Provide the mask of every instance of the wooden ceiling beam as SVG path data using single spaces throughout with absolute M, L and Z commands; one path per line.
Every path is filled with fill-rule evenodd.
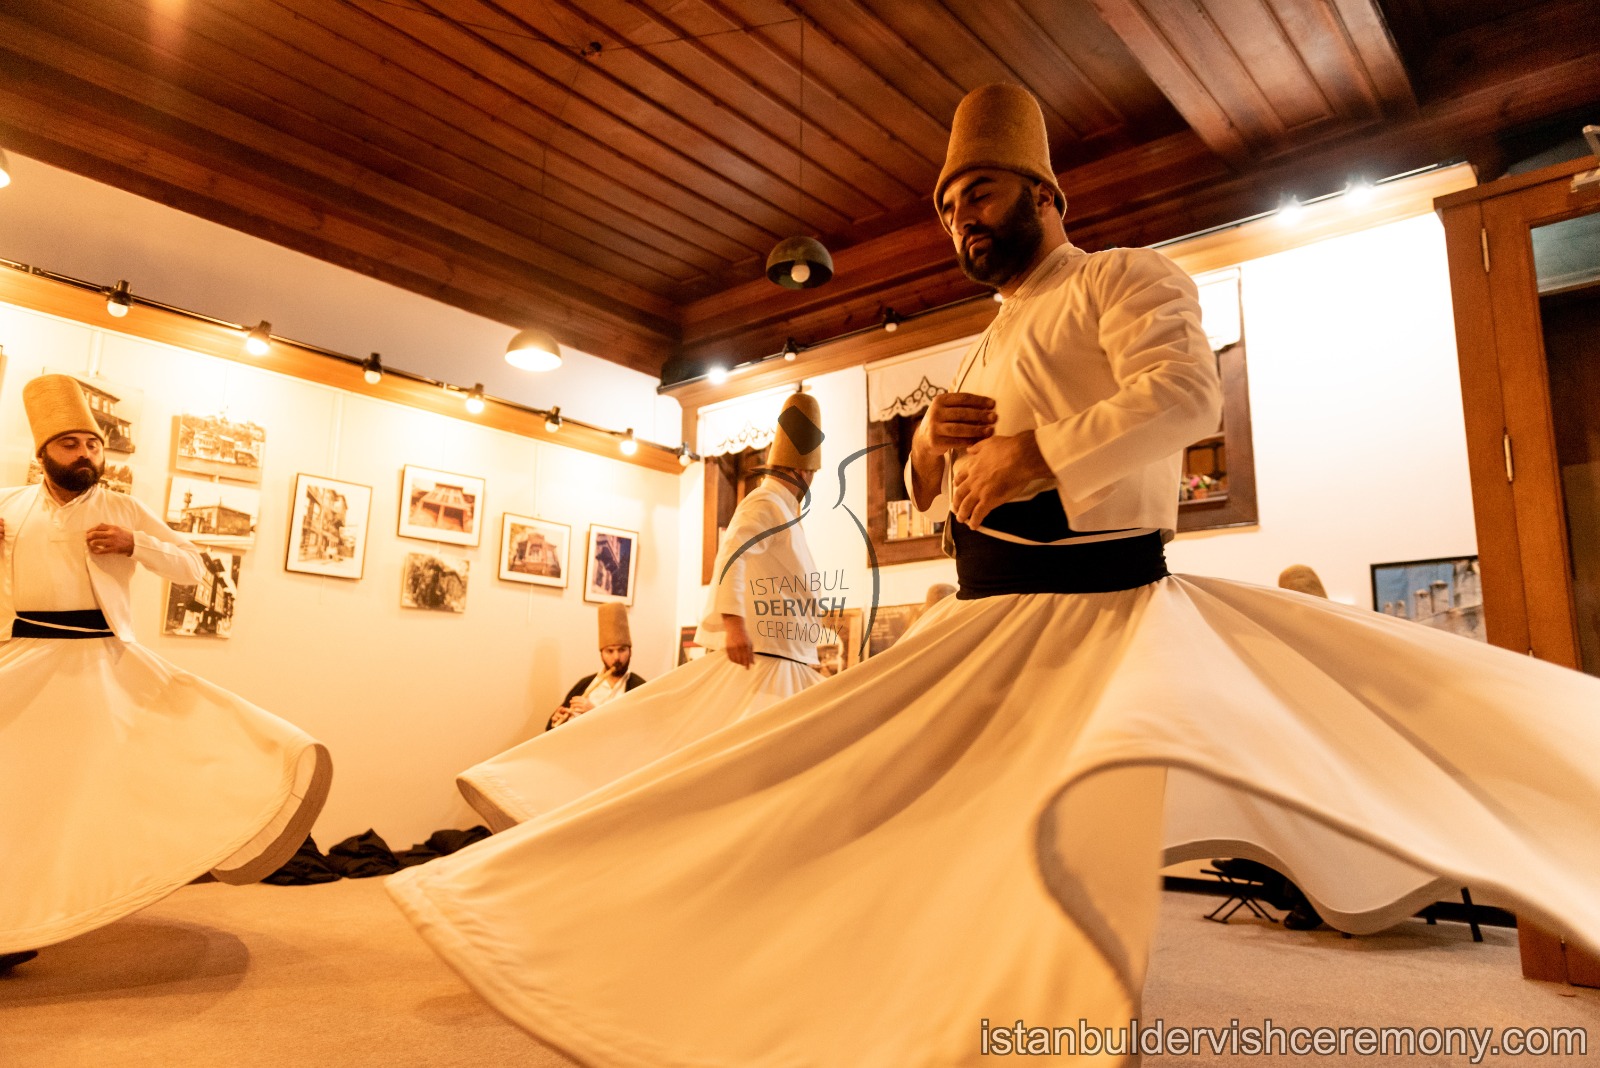
M 1304 140 L 1413 111 L 1416 102 L 1403 65 L 1374 0 L 1199 0 L 1191 4 L 1168 4 L 1150 0 L 1090 0 L 1196 132 L 1218 154 L 1238 168 Z
M 0 86 L 0 125 L 10 146 L 26 155 L 513 326 L 540 322 L 568 344 L 654 374 L 675 340 L 676 330 L 597 296 L 589 302 L 541 291 L 526 273 L 485 271 L 482 259 L 462 256 L 457 242 L 424 246 L 413 227 L 395 227 L 328 210 L 297 188 L 280 186 L 261 169 L 240 178 L 243 168 L 190 158 L 193 144 L 141 125 L 132 105 L 98 96 L 91 102 L 63 95 L 59 87 L 26 80 L 26 60 L 0 49 L 0 60 L 16 78 Z

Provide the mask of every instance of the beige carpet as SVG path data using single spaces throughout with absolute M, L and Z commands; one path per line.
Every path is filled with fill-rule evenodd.
M 0 980 L 0 1066 L 7 1068 L 173 1068 L 234 1064 L 248 1068 L 554 1068 L 571 1063 L 503 1021 L 437 960 L 391 906 L 377 879 L 306 888 L 192 886 L 136 916 L 54 948 Z M 1298 934 L 1258 923 L 1219 925 L 1201 919 L 1210 899 L 1168 893 L 1148 989 L 1146 1019 L 1184 1026 L 1225 1027 L 1236 1017 L 1244 1027 L 1269 1017 L 1279 1026 L 1586 1026 L 1600 1062 L 1600 993 L 1521 980 L 1513 932 L 1487 929 L 1488 943 L 1475 945 L 1462 925 L 1413 923 L 1382 936 L 1347 941 L 1331 933 Z M 1148 1057 L 1146 1065 L 1276 1065 L 1281 1058 L 1179 1057 Z M 1316 1065 L 1405 1063 L 1394 1058 L 1306 1057 Z M 1553 1057 L 1521 1057 L 1514 1063 L 1552 1066 L 1579 1062 Z M 1074 1021 L 1027 1021 L 1049 1027 Z

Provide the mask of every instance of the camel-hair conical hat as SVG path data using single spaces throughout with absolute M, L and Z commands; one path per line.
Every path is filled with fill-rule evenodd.
M 1003 169 L 1044 183 L 1054 194 L 1058 210 L 1065 213 L 1066 199 L 1051 167 L 1048 139 L 1042 110 L 1033 95 L 1019 85 L 996 83 L 974 89 L 960 102 L 954 116 L 945 162 L 934 189 L 934 206 L 942 221 L 941 198 L 946 186 L 961 174 L 978 169 Z
M 103 441 L 102 431 L 94 417 L 78 381 L 69 375 L 47 374 L 29 381 L 23 388 L 23 402 L 33 435 L 36 456 L 40 454 L 47 443 L 55 438 L 68 433 L 92 434 Z
M 796 392 L 787 398 L 779 415 L 775 436 L 768 455 L 768 466 L 810 471 L 820 470 L 821 465 L 821 446 L 824 435 L 821 429 L 820 405 L 812 394 Z

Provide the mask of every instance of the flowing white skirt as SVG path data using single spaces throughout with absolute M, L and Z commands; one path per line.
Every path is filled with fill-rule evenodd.
M 459 774 L 456 783 L 467 800 L 496 832 L 558 808 L 647 765 L 746 716 L 754 714 L 822 680 L 816 670 L 791 660 L 757 656 L 749 669 L 735 664 L 722 652 L 712 652 Z
M 1170 768 L 1299 818 L 1326 833 L 1435 877 L 1503 892 L 1530 918 L 1600 948 L 1600 680 L 1365 610 L 1225 581 L 1175 576 L 1136 590 L 1110 594 L 1009 596 L 947 604 L 885 654 L 710 736 L 559 811 L 388 881 L 393 896 L 427 940 L 499 1011 L 584 1063 L 618 1068 L 929 1068 L 980 1063 L 981 1020 L 1049 1027 L 1118 1026 L 1137 1014 L 1158 897 L 1165 781 Z
M 208 871 L 226 883 L 257 882 L 293 856 L 325 801 L 332 771 L 326 749 L 296 727 L 168 663 L 140 645 L 109 639 L 14 639 L 0 646 L 0 952 L 37 948 L 93 930 L 153 903 Z

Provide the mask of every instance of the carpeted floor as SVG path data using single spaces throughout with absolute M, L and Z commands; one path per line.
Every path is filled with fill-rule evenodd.
M 184 1068 L 218 1065 L 270 1068 L 553 1068 L 572 1063 L 503 1021 L 437 960 L 390 904 L 377 879 L 305 888 L 192 886 L 136 916 L 54 948 L 0 980 L 0 1064 L 8 1068 Z M 1473 944 L 1464 926 L 1413 923 L 1381 936 L 1346 941 L 1329 932 L 1298 934 L 1254 921 L 1219 925 L 1202 920 L 1207 898 L 1168 893 L 1147 991 L 1145 1021 L 1189 1027 L 1251 1026 L 1269 1017 L 1276 1026 L 1576 1026 L 1588 1028 L 1600 1060 L 1600 992 L 1523 981 L 1519 976 L 1514 932 L 1486 928 L 1486 944 Z M 1284 1058 L 1210 1056 L 1165 1055 L 1146 1058 L 1147 1066 L 1283 1064 Z M 1317 1065 L 1468 1064 L 1468 1058 L 1413 1060 L 1351 1056 L 1304 1058 Z M 1523 1056 L 1516 1063 L 1555 1066 L 1583 1060 Z M 1028 1021 L 1052 1027 L 1073 1021 Z

